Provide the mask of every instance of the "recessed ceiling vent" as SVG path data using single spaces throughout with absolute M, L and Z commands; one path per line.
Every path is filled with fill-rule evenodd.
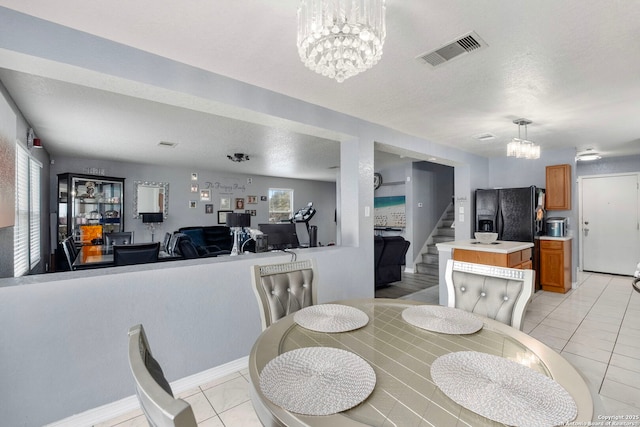
M 455 58 L 484 48 L 488 46 L 475 32 L 471 32 L 454 41 L 443 46 L 433 51 L 421 55 L 416 58 L 418 60 L 431 65 L 437 67 Z
M 176 146 L 177 144 L 177 143 L 165 141 L 160 141 L 158 144 L 158 146 L 166 148 L 172 148 Z

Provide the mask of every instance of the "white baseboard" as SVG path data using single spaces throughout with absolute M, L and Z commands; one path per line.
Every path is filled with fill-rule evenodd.
M 46 427 L 84 427 L 106 421 L 140 408 L 136 394 L 120 400 L 101 406 L 47 425 Z M 247 369 L 248 365 L 248 356 L 241 358 L 207 370 L 175 381 L 171 383 L 171 388 L 175 395 L 194 388 L 202 384 L 222 378 L 235 372 Z

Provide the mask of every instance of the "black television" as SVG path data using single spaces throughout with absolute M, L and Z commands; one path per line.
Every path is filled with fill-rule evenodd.
M 163 222 L 163 213 L 161 212 L 154 212 L 152 213 L 141 213 L 142 218 L 142 222 L 145 223 L 159 223 Z
M 260 231 L 267 235 L 267 240 L 268 250 L 279 250 L 295 248 L 299 248 L 299 243 L 296 231 L 296 227 L 294 223 L 278 223 L 274 224 L 259 224 L 258 227 Z

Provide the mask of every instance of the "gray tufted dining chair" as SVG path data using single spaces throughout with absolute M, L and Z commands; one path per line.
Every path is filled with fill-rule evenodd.
M 446 270 L 445 279 L 447 287 L 448 307 L 454 307 L 499 321 L 522 331 L 525 311 L 533 293 L 535 271 L 501 267 L 448 260 Z
M 197 425 L 193 410 L 189 403 L 184 400 L 174 397 L 169 383 L 166 379 L 161 367 L 151 353 L 144 328 L 141 323 L 130 328 L 128 334 L 129 338 L 128 353 L 129 365 L 135 384 L 138 400 L 147 420 L 151 426 L 160 427 L 196 427 Z
M 264 330 L 279 319 L 302 308 L 316 304 L 316 295 L 317 271 L 315 260 L 308 259 L 294 262 L 277 264 L 252 266 L 252 273 L 253 289 L 258 301 L 261 313 L 262 329 Z

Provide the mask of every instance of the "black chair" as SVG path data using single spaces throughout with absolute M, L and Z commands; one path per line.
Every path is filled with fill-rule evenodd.
M 134 235 L 132 230 L 128 232 L 119 232 L 107 233 L 104 235 L 105 239 L 105 243 L 107 246 L 118 245 L 126 245 L 134 243 Z
M 74 270 L 73 264 L 77 256 L 77 252 L 72 237 L 68 237 L 62 241 L 62 247 L 70 270 Z
M 130 328 L 128 333 L 129 337 L 128 353 L 129 365 L 135 381 L 136 391 L 140 405 L 150 425 L 155 426 L 190 427 L 196 427 L 197 425 L 193 411 L 189 403 L 181 399 L 174 398 L 171 388 L 159 364 L 151 353 L 143 326 L 139 324 Z
M 390 283 L 402 280 L 402 270 L 405 263 L 405 257 L 411 243 L 400 236 L 382 236 L 383 247 L 380 255 L 376 254 L 379 258 L 375 267 L 375 284 L 376 288 L 388 285 Z M 376 251 L 380 250 L 379 245 Z M 376 242 L 379 244 L 379 240 Z
M 160 243 L 157 242 L 153 243 L 148 243 L 124 245 L 113 245 L 114 264 L 118 266 L 140 264 L 156 262 L 158 259 Z
M 201 253 L 198 249 L 193 243 L 189 237 L 185 235 L 178 238 L 177 245 L 177 249 L 179 253 L 183 258 L 187 259 L 191 259 L 209 257 L 215 257 L 219 255 L 226 255 L 230 254 L 230 251 L 216 250 L 209 252 Z

